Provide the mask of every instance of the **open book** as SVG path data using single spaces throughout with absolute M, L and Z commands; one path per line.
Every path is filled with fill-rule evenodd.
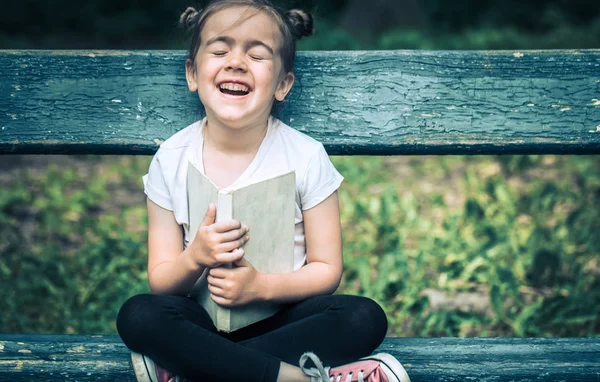
M 288 273 L 293 271 L 295 216 L 295 172 L 290 172 L 232 189 L 219 190 L 201 171 L 190 162 L 188 167 L 187 180 L 190 244 L 194 238 L 210 203 L 216 204 L 216 222 L 234 219 L 248 226 L 250 239 L 244 246 L 245 258 L 261 273 Z M 227 308 L 218 305 L 211 299 L 207 281 L 208 269 L 206 269 L 195 285 L 190 295 L 206 309 L 217 329 L 221 331 L 230 332 L 249 325 L 275 314 L 279 309 L 279 305 L 268 303 L 254 303 L 239 307 Z M 223 266 L 231 267 L 232 263 Z

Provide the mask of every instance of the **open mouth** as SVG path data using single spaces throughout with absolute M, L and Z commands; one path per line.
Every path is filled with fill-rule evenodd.
M 224 83 L 219 86 L 219 89 L 222 93 L 235 96 L 243 96 L 248 95 L 250 91 L 249 87 L 243 84 L 237 83 Z

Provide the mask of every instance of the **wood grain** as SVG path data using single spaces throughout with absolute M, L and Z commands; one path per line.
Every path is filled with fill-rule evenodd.
M 554 50 L 550 51 L 436 51 L 300 52 L 296 65 L 297 81 L 290 97 L 276 112 L 285 123 L 322 141 L 330 154 L 490 154 L 535 153 L 600 154 L 600 50 Z M 197 95 L 188 92 L 184 74 L 185 53 L 181 51 L 24 51 L 0 50 L 0 153 L 38 153 L 153 154 L 162 141 L 203 115 Z
M 402 362 L 408 372 L 412 382 L 431 381 L 451 382 L 478 381 L 542 381 L 546 382 L 563 381 L 600 381 L 600 338 L 387 338 L 375 352 L 389 352 Z M 136 381 L 129 362 L 129 351 L 117 336 L 49 335 L 12 335 L 0 335 L 0 381 Z

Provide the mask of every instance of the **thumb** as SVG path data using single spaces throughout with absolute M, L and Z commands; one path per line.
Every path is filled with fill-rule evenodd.
M 207 210 L 205 215 L 201 223 L 200 222 L 200 227 L 211 225 L 215 223 L 216 215 L 216 208 L 215 204 L 211 203 L 210 203 Z

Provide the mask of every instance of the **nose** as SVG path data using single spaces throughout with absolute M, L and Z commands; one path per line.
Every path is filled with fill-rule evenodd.
M 229 61 L 227 62 L 226 69 L 230 71 L 239 72 L 245 72 L 247 69 L 246 57 L 245 53 L 240 51 L 235 50 L 230 53 L 229 57 Z

